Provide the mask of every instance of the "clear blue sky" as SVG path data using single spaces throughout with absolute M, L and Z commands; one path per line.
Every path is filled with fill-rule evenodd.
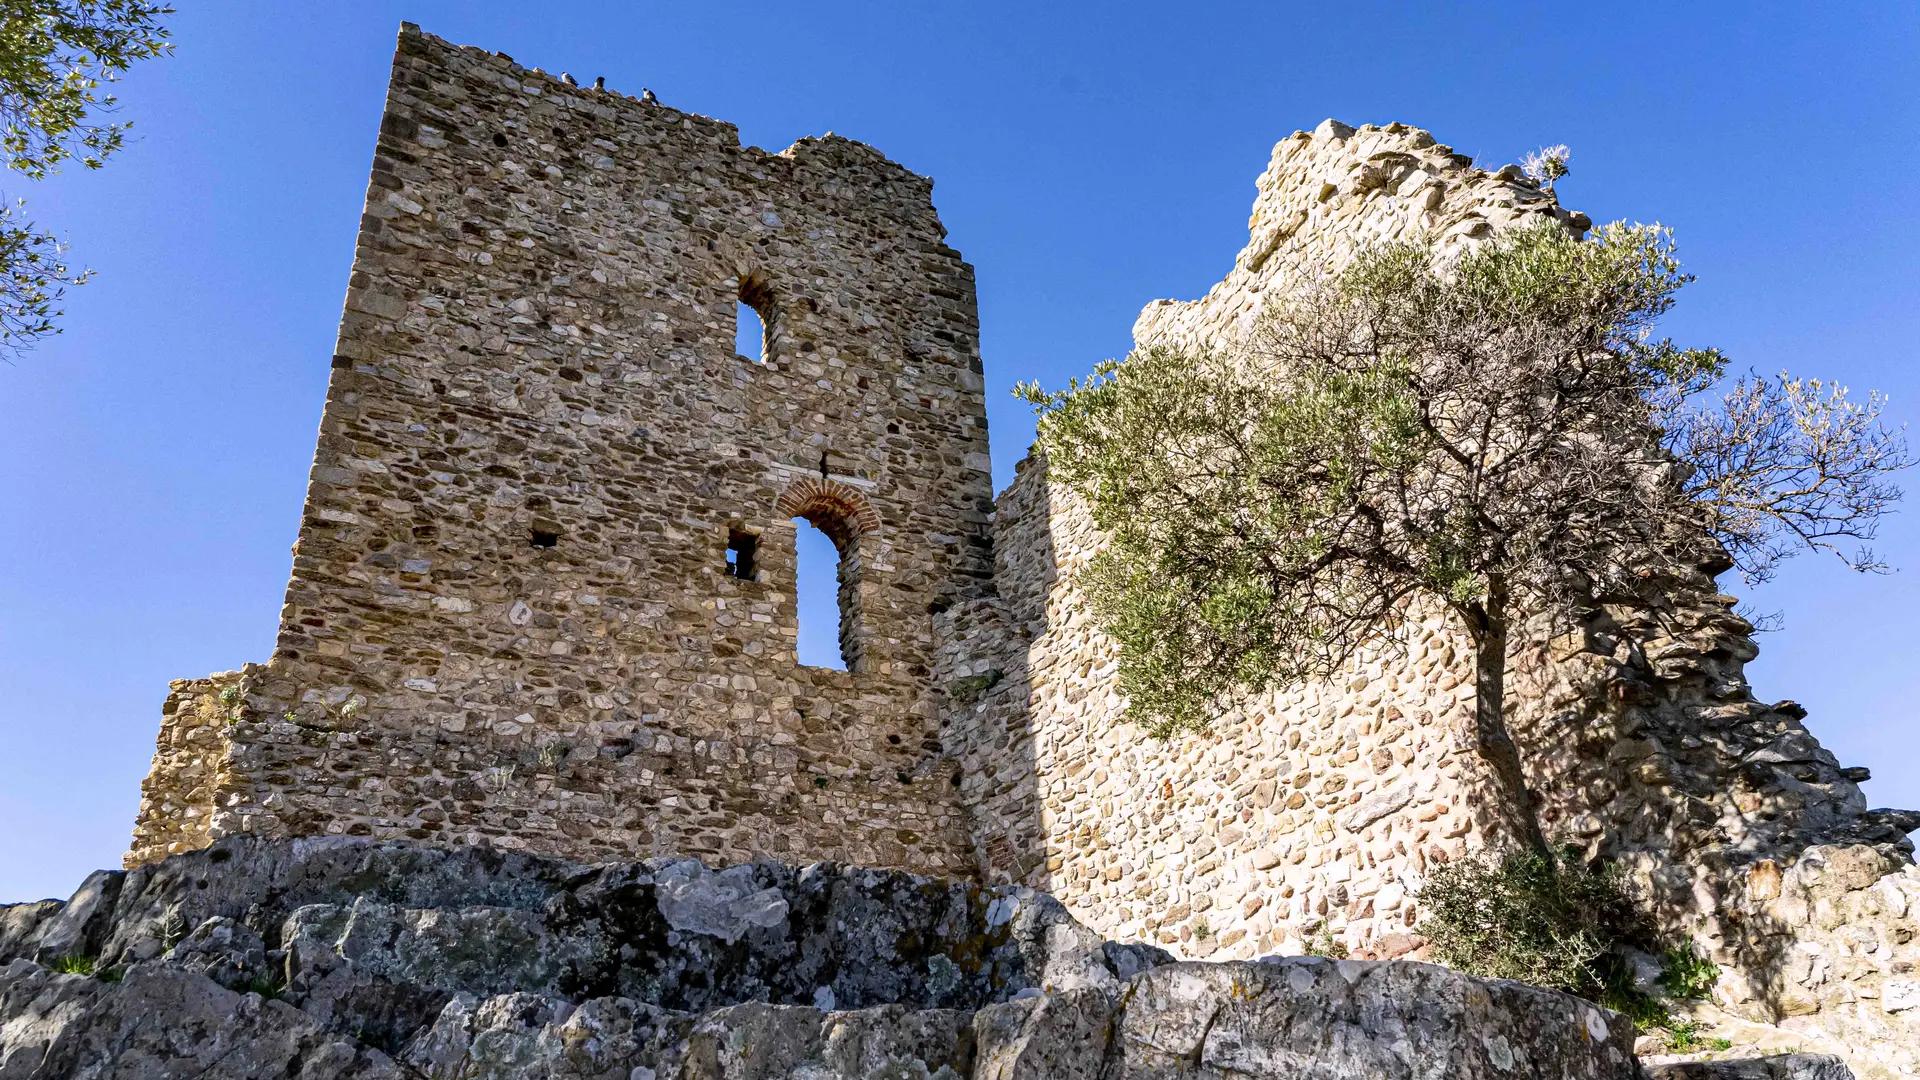
M 169 681 L 266 659 L 271 648 L 398 22 L 517 58 L 738 123 L 745 141 L 773 149 L 828 130 L 868 142 L 937 182 L 934 195 L 955 244 L 978 269 L 996 478 L 1004 486 L 1032 436 L 1031 416 L 1005 392 L 1018 379 L 1056 384 L 1125 349 L 1134 315 L 1151 298 L 1199 296 L 1231 266 L 1271 144 L 1322 119 L 1413 123 L 1493 166 L 1547 142 L 1574 147 L 1564 200 L 1602 220 L 1625 217 L 1673 224 L 1698 281 L 1668 326 L 1688 343 L 1720 345 L 1742 365 L 1826 376 L 1891 392 L 1895 417 L 1920 420 L 1920 264 L 1913 247 L 1920 220 L 1920 8 L 1905 0 L 1857 3 L 1457 4 L 944 4 L 604 4 L 332 1 L 310 5 L 191 4 L 174 20 L 179 53 L 138 72 L 122 89 L 138 138 L 104 172 L 0 185 L 70 237 L 76 258 L 100 276 L 70 296 L 65 335 L 0 371 L 0 901 L 68 893 L 88 869 L 119 864 Z M 1867 579 L 1807 556 L 1754 598 L 1788 617 L 1749 670 L 1761 696 L 1804 701 L 1813 730 L 1847 763 L 1871 766 L 1874 805 L 1920 806 L 1920 660 L 1912 625 L 1920 604 L 1920 506 L 1887 527 L 1883 547 L 1903 572 Z

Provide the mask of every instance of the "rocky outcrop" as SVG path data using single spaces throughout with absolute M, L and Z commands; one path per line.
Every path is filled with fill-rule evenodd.
M 1477 980 L 1433 965 L 1291 957 L 1227 963 L 1175 963 L 1157 948 L 1103 942 L 1044 893 L 827 864 L 796 868 L 767 861 L 715 870 L 688 859 L 588 865 L 473 848 L 443 849 L 339 839 L 274 842 L 238 837 L 134 871 L 93 874 L 71 900 L 0 908 L 0 1079 L 88 1077 L 519 1078 L 888 1078 L 1383 1077 L 1638 1078 L 1631 1026 L 1614 1013 L 1575 998 L 1510 982 Z
M 1656 1066 L 1648 1069 L 1649 1080 L 1853 1080 L 1853 1074 L 1840 1057 L 1833 1055 L 1795 1053 L 1748 1060 L 1688 1062 Z

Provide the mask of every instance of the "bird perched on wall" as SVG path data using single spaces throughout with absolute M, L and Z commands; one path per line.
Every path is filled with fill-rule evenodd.
M 577 81 L 569 73 L 563 72 L 560 77 L 563 82 L 570 86 L 578 86 Z
M 605 90 L 605 81 L 604 77 L 596 77 L 593 84 L 593 88 L 596 90 Z
M 646 103 L 653 104 L 658 104 L 658 98 L 651 90 L 643 87 L 642 91 L 641 100 Z

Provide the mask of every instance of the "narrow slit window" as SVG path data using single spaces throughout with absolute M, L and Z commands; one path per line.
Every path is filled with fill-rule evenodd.
M 738 316 L 736 340 L 736 352 L 742 357 L 755 363 L 765 363 L 765 327 L 759 313 L 750 305 L 743 301 L 738 304 Z
M 726 556 L 726 571 L 729 576 L 748 581 L 757 580 L 757 557 L 758 535 L 740 530 L 730 530 Z
M 765 281 L 752 273 L 740 279 L 738 296 L 735 349 L 741 357 L 755 363 L 766 364 L 773 360 L 774 329 L 778 320 L 772 295 Z
M 831 537 L 805 518 L 795 518 L 796 574 L 796 597 L 798 613 L 797 661 L 802 665 L 843 670 L 849 670 L 846 610 L 849 586 L 848 571 L 840 551 Z

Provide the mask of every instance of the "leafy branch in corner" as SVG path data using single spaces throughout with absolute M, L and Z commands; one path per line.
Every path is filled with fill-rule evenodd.
M 39 181 L 71 159 L 96 170 L 124 146 L 131 123 L 106 121 L 120 103 L 105 87 L 119 80 L 138 61 L 167 55 L 172 49 L 162 17 L 174 13 L 171 7 L 139 0 L 0 0 L 0 146 L 9 169 Z M 66 287 L 85 283 L 91 274 L 72 269 L 63 258 L 66 248 L 59 239 L 25 219 L 18 203 L 0 209 L 0 355 L 18 353 L 43 336 L 57 332 L 58 305 Z

